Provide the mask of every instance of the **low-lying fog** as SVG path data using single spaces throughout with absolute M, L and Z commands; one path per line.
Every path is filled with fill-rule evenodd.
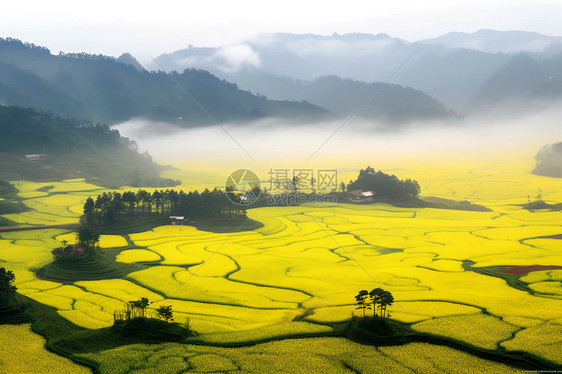
M 338 161 L 339 167 L 347 160 L 359 161 L 361 165 L 373 164 L 390 159 L 415 160 L 426 156 L 483 160 L 498 154 L 508 154 L 532 159 L 542 146 L 562 140 L 561 110 L 552 110 L 542 113 L 514 119 L 481 119 L 454 121 L 447 123 L 418 123 L 393 131 L 382 131 L 383 124 L 353 119 L 342 127 L 343 121 L 328 122 L 304 125 L 290 124 L 281 120 L 267 119 L 245 124 L 226 124 L 218 126 L 183 129 L 169 124 L 141 119 L 134 119 L 115 126 L 123 135 L 136 141 L 141 151 L 147 150 L 157 162 L 177 164 L 193 160 L 219 162 L 226 166 L 240 166 L 245 163 L 246 167 L 274 161 L 276 165 L 287 163 L 309 166 Z

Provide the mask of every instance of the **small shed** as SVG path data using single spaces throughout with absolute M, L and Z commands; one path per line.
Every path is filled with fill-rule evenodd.
M 183 225 L 185 221 L 185 217 L 183 216 L 171 216 L 169 217 L 171 225 Z
M 70 256 L 83 253 L 86 252 L 86 249 L 87 248 L 76 245 L 67 245 L 63 250 L 63 256 Z
M 349 200 L 352 202 L 358 203 L 363 202 L 373 201 L 376 193 L 373 191 L 354 190 L 349 192 Z
M 375 194 L 375 192 L 373 191 L 365 191 L 361 193 L 361 196 L 365 198 L 373 198 Z

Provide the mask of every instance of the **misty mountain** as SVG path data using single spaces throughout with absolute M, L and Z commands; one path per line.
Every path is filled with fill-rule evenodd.
M 127 53 L 123 53 L 121 56 L 116 59 L 116 61 L 132 66 L 139 71 L 141 71 L 145 70 L 144 68 L 131 54 Z
M 412 47 L 408 42 L 382 34 L 352 34 L 325 36 L 314 35 L 272 34 L 258 37 L 243 45 L 214 48 L 201 48 L 193 47 L 160 56 L 149 68 L 180 71 L 188 66 L 208 70 L 216 75 L 238 84 L 241 88 L 278 100 L 304 100 L 344 116 L 348 115 L 375 91 L 380 91 L 358 115 L 365 118 L 401 121 L 441 118 L 451 115 L 443 105 L 426 94 L 407 87 L 378 83 L 366 83 L 362 81 L 384 81 L 409 57 Z M 416 79 L 422 86 L 427 85 L 426 79 Z M 430 47 L 437 52 L 441 48 Z
M 420 43 L 438 45 L 450 48 L 460 48 L 471 49 L 491 53 L 499 53 L 542 52 L 552 44 L 562 44 L 562 37 L 545 35 L 534 32 L 520 31 L 501 31 L 482 29 L 473 33 L 457 32 L 451 32 L 436 38 L 420 40 Z
M 0 107 L 0 179 L 9 180 L 26 180 L 49 181 L 72 178 L 86 178 L 99 185 L 116 187 L 121 185 L 142 186 L 172 186 L 178 184 L 172 180 L 160 178 L 159 174 L 165 168 L 153 162 L 148 153 L 140 154 L 135 142 L 121 136 L 117 130 L 112 130 L 106 125 L 97 125 L 71 119 L 64 119 L 42 112 L 16 107 Z
M 337 75 L 344 78 L 366 81 L 384 81 L 410 54 L 409 42 L 383 34 L 374 35 L 368 34 L 350 34 L 326 36 L 310 34 L 291 34 L 279 33 L 261 35 L 242 44 L 215 48 L 199 48 L 194 46 L 157 57 L 155 62 L 146 66 L 150 70 L 157 70 L 162 68 L 166 71 L 182 71 L 186 68 L 199 68 L 211 71 L 234 72 L 244 68 L 254 67 L 266 72 L 303 80 L 310 80 L 327 75 Z M 430 49 L 437 49 L 431 45 Z
M 323 76 L 332 75 L 364 82 L 385 82 L 392 76 L 390 83 L 411 87 L 424 92 L 455 111 L 463 112 L 485 81 L 502 65 L 508 60 L 509 56 L 421 43 L 412 43 L 383 34 L 352 34 L 324 36 L 309 34 L 265 34 L 239 45 L 214 48 L 199 48 L 193 47 L 160 56 L 146 68 L 182 71 L 186 67 L 205 69 L 230 80 L 253 92 L 273 92 L 276 88 L 249 85 L 248 75 L 253 72 L 262 72 L 295 79 L 309 81 Z
M 535 109 L 545 108 L 562 100 L 562 53 L 543 59 L 539 59 L 523 52 L 514 56 L 505 64 L 499 68 L 483 85 L 474 102 L 475 111 L 507 109 L 514 113 L 518 113 Z
M 205 71 L 190 69 L 178 73 L 150 72 L 139 68 L 139 64 L 129 55 L 123 55 L 118 59 L 106 56 L 85 54 L 66 54 L 52 55 L 48 49 L 12 39 L 0 39 L 0 104 L 16 105 L 51 111 L 64 116 L 90 119 L 97 122 L 113 124 L 135 117 L 143 117 L 187 126 L 200 125 L 213 125 L 219 122 L 252 120 L 267 117 L 277 117 L 306 120 L 329 117 L 329 112 L 305 102 L 271 101 L 241 90 L 235 85 L 220 79 Z
M 226 79 L 236 81 L 239 86 L 270 98 L 281 100 L 304 100 L 324 108 L 328 108 L 341 117 L 346 117 L 354 112 L 357 117 L 368 119 L 379 119 L 388 122 L 406 122 L 414 120 L 426 120 L 447 118 L 454 115 L 440 103 L 428 95 L 418 90 L 393 84 L 379 83 L 370 83 L 348 79 L 343 79 L 336 76 L 324 76 L 308 81 L 298 80 L 284 76 L 268 73 L 254 69 L 244 69 L 234 74 L 223 73 Z
M 526 50 L 533 51 L 536 58 L 546 58 L 558 54 L 562 49 L 559 43 L 560 37 L 552 37 L 535 33 L 482 30 L 473 34 L 459 33 L 449 33 L 439 38 L 410 42 L 384 34 L 350 34 L 325 36 L 309 34 L 264 34 L 238 45 L 213 48 L 201 48 L 190 46 L 185 49 L 160 56 L 146 68 L 182 71 L 186 67 L 205 69 L 238 84 L 245 89 L 262 93 L 272 98 L 287 98 L 284 91 L 288 90 L 287 79 L 310 81 L 325 76 L 335 75 L 345 79 L 368 82 L 385 82 L 392 76 L 390 82 L 422 91 L 458 113 L 470 113 L 476 96 L 481 96 L 483 87 L 501 67 L 508 63 L 515 54 L 496 52 Z M 310 98 L 305 98 L 311 102 L 322 106 Z M 278 88 L 279 84 L 287 89 Z

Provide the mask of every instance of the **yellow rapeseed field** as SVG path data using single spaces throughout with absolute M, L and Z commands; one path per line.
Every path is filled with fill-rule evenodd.
M 424 195 L 460 200 L 466 199 L 491 208 L 490 212 L 424 208 L 400 208 L 389 205 L 309 204 L 296 207 L 266 207 L 247 210 L 248 217 L 262 223 L 263 227 L 252 231 L 235 233 L 215 233 L 200 231 L 190 226 L 162 226 L 149 231 L 129 235 L 133 246 L 117 255 L 117 261 L 127 263 L 158 261 L 147 268 L 130 273 L 122 280 L 83 281 L 65 285 L 37 279 L 33 271 L 49 263 L 52 258 L 50 252 L 61 238 L 73 238 L 70 230 L 40 230 L 0 233 L 0 260 L 4 266 L 14 270 L 20 292 L 40 302 L 55 307 L 62 316 L 81 326 L 94 328 L 111 325 L 113 312 L 132 299 L 147 297 L 154 303 L 149 306 L 150 312 L 160 305 L 172 305 L 178 322 L 188 321 L 205 342 L 237 342 L 330 332 L 333 324 L 344 323 L 355 313 L 354 297 L 359 290 L 381 287 L 393 293 L 396 301 L 390 310 L 392 317 L 412 325 L 414 329 L 453 338 L 484 349 L 522 350 L 553 361 L 557 360 L 562 310 L 560 270 L 536 271 L 520 278 L 532 292 L 513 288 L 498 273 L 485 275 L 469 269 L 483 270 L 492 266 L 562 265 L 562 240 L 544 237 L 562 233 L 562 211 L 529 212 L 521 207 L 540 189 L 546 202 L 562 202 L 561 180 L 530 175 L 528 162 L 441 162 L 424 165 L 414 164 L 395 173 L 401 178 L 414 178 L 420 181 Z M 79 207 L 88 195 L 97 195 L 105 190 L 79 180 L 55 183 L 13 182 L 33 211 L 5 216 L 18 222 L 50 224 L 76 222 L 81 212 Z M 228 370 L 229 361 L 209 348 L 200 348 L 190 366 L 204 370 L 209 361 Z M 375 352 L 377 362 L 393 367 L 396 355 L 406 355 L 406 347 L 388 347 Z M 425 362 L 413 363 L 404 358 L 405 371 L 454 364 L 454 360 L 436 361 L 427 354 Z M 123 236 L 102 236 L 101 247 L 125 247 L 128 243 Z M 181 367 L 183 361 L 160 355 L 146 369 L 163 365 Z M 153 357 L 152 348 L 145 346 L 130 351 L 143 357 Z M 330 370 L 325 358 L 311 353 L 311 361 Z M 121 348 L 95 356 L 100 361 L 127 350 Z M 464 354 L 458 360 L 480 365 L 490 364 Z M 370 365 L 361 358 L 348 365 L 361 369 Z M 279 353 L 258 350 L 252 354 L 274 355 Z M 239 367 L 250 365 L 241 358 L 234 363 Z M 247 371 L 265 370 L 259 363 Z M 344 351 L 351 348 L 331 342 Z M 430 352 L 439 348 L 423 345 Z M 469 370 L 469 363 L 457 370 Z
M 69 374 L 92 373 L 88 368 L 78 365 L 68 359 L 62 357 L 48 351 L 44 347 L 45 340 L 39 335 L 32 332 L 28 323 L 21 325 L 0 325 L 0 338 L 2 342 L 0 345 L 0 372 L 7 373 L 46 374 Z
M 191 373 L 220 372 L 269 373 L 354 373 L 358 372 L 373 373 L 411 373 L 420 372 L 430 374 L 448 372 L 472 374 L 476 372 L 481 373 L 523 373 L 523 371 L 500 364 L 484 360 L 450 348 L 422 343 L 414 343 L 401 346 L 377 347 L 361 345 L 343 338 L 328 338 L 291 339 L 238 348 L 225 348 L 176 344 L 170 343 L 155 345 L 131 345 L 95 353 L 81 354 L 80 356 L 101 362 L 101 373 L 128 373 L 131 369 L 144 373 L 181 372 Z
M 117 257 L 116 256 L 116 261 L 126 263 L 144 262 L 145 261 L 149 262 L 153 261 L 157 261 L 161 259 L 161 258 L 158 254 L 148 250 L 140 249 L 133 249 L 129 250 L 121 251 Z

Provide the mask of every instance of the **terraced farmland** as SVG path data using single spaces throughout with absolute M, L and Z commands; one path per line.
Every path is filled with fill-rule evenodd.
M 294 363 L 308 361 L 302 371 L 359 371 L 378 366 L 395 368 L 397 372 L 445 370 L 457 372 L 480 366 L 485 373 L 515 370 L 452 349 L 424 343 L 413 343 L 405 346 L 376 348 L 358 345 L 342 338 L 311 338 L 338 333 L 356 311 L 353 302 L 357 290 L 381 287 L 392 292 L 396 300 L 390 311 L 393 319 L 409 324 L 414 331 L 426 332 L 474 347 L 495 352 L 525 352 L 557 364 L 562 364 L 562 308 L 560 269 L 541 270 L 515 275 L 502 272 L 505 267 L 562 266 L 562 241 L 547 236 L 562 234 L 562 212 L 523 210 L 527 194 L 541 187 L 550 201 L 562 201 L 560 181 L 524 174 L 525 166 L 489 170 L 474 165 L 470 173 L 458 174 L 452 183 L 446 173 L 407 174 L 425 182 L 424 193 L 441 197 L 468 198 L 491 208 L 492 212 L 482 212 L 421 208 L 400 208 L 385 204 L 365 205 L 334 204 L 250 209 L 247 216 L 265 225 L 257 230 L 231 233 L 204 232 L 189 226 L 163 226 L 136 234 L 101 237 L 102 249 L 124 266 L 135 266 L 118 280 L 109 274 L 101 278 L 81 277 L 78 272 L 64 281 L 39 280 L 34 271 L 52 262 L 50 252 L 60 240 L 72 238 L 71 229 L 49 229 L 0 233 L 0 262 L 15 272 L 19 293 L 57 309 L 61 316 L 84 328 L 98 328 L 112 325 L 114 310 L 122 309 L 127 301 L 147 296 L 151 302 L 150 309 L 172 304 L 176 321 L 188 323 L 198 335 L 189 339 L 194 343 L 210 345 L 246 344 L 282 338 L 310 337 L 304 340 L 286 340 L 238 349 L 168 343 L 161 346 L 134 345 L 83 355 L 100 363 L 102 371 L 121 356 L 120 372 L 178 370 L 204 371 L 208 369 L 253 372 L 276 371 L 278 354 L 295 355 Z M 48 223 L 75 222 L 80 212 L 77 206 L 97 187 L 78 181 L 57 183 L 56 188 L 69 193 L 52 195 L 38 190 L 45 186 L 17 183 L 29 206 L 37 210 L 6 216 L 15 222 Z M 496 171 L 503 183 L 501 188 L 492 176 Z M 135 357 L 143 357 L 142 366 Z

